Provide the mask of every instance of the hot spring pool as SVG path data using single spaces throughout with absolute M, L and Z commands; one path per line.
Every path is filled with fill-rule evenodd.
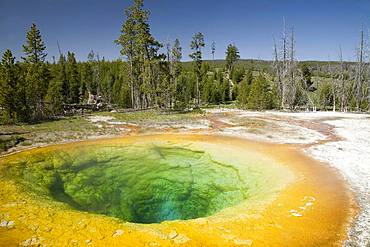
M 4 178 L 15 180 L 24 186 L 26 190 L 53 200 L 63 202 L 75 209 L 116 217 L 126 221 L 137 223 L 157 223 L 168 220 L 184 220 L 210 216 L 224 209 L 238 204 L 252 197 L 261 197 L 265 194 L 274 192 L 293 180 L 294 175 L 287 167 L 279 166 L 272 160 L 247 150 L 237 150 L 215 144 L 205 143 L 195 143 L 184 141 L 156 141 L 147 140 L 133 143 L 100 143 L 92 145 L 81 145 L 71 149 L 52 149 L 45 152 L 38 152 L 19 159 L 3 170 Z
M 276 217 L 281 217 L 281 213 L 293 221 L 303 217 L 303 211 L 286 201 L 289 196 L 296 197 L 308 208 L 306 212 L 312 213 L 308 205 L 313 205 L 320 196 L 312 193 L 313 186 L 307 182 L 311 169 L 298 169 L 301 165 L 288 165 L 284 159 L 272 156 L 274 145 L 269 151 L 261 144 L 252 145 L 238 139 L 209 136 L 196 136 L 158 135 L 86 142 L 40 148 L 6 157 L 0 160 L 0 181 L 3 186 L 1 203 L 6 205 L 21 201 L 20 206 L 15 206 L 20 210 L 18 222 L 27 222 L 25 215 L 36 215 L 36 223 L 62 229 L 64 220 L 83 219 L 91 222 L 81 229 L 75 227 L 81 222 L 69 224 L 72 236 L 81 234 L 91 225 L 100 232 L 113 231 L 112 227 L 125 228 L 135 226 L 130 232 L 141 234 L 140 241 L 147 239 L 156 239 L 152 231 L 164 231 L 168 226 L 183 229 L 187 242 L 197 238 L 196 234 L 190 238 L 189 230 L 199 232 L 199 222 L 217 225 L 227 223 L 235 226 L 233 231 L 237 232 L 234 238 L 255 232 L 254 239 L 252 234 L 247 238 L 257 244 L 266 227 L 265 213 L 271 211 L 267 217 L 276 226 Z M 12 208 L 1 207 L 0 216 L 9 218 Z M 207 230 L 209 240 L 222 236 L 209 230 L 209 226 L 200 231 Z M 19 223 L 18 237 L 22 238 L 21 232 L 28 232 L 27 227 Z M 270 207 L 272 203 L 277 203 L 273 211 Z M 258 230 L 258 221 L 264 230 Z M 307 191 L 302 194 L 297 187 Z M 173 239 L 168 239 L 172 245 L 177 233 Z M 338 220 L 336 230 L 340 229 Z M 16 218 L 18 213 L 11 213 Z M 279 223 L 284 226 L 284 219 Z M 289 232 L 289 227 L 282 228 Z M 195 243 L 204 242 L 199 239 Z M 344 202 L 345 197 L 340 199 Z

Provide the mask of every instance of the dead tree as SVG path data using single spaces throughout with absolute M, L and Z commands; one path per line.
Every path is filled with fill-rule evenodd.
M 339 83 L 339 93 L 340 107 L 340 111 L 344 112 L 348 110 L 347 109 L 348 93 L 346 89 L 345 74 L 344 76 L 345 70 L 345 66 L 343 60 L 343 58 L 342 49 L 340 45 L 339 50 L 339 60 L 340 64 L 339 73 L 339 79 L 338 77 Z
M 275 38 L 273 38 L 274 46 L 274 58 L 273 69 L 275 72 L 275 79 L 277 84 L 277 88 L 279 96 L 282 97 L 283 88 L 282 84 L 282 80 L 281 75 L 282 77 L 281 68 L 281 63 L 279 57 L 279 53 L 276 42 Z
M 283 29 L 280 52 L 274 38 L 274 64 L 273 64 L 276 77 L 275 79 L 277 84 L 278 91 L 281 102 L 281 109 L 293 109 L 294 104 L 296 96 L 297 87 L 296 83 L 297 63 L 295 56 L 295 39 L 293 27 L 291 33 L 288 34 L 285 22 L 285 19 L 283 19 L 284 24 Z
M 287 34 L 285 18 L 283 18 L 283 25 L 282 44 L 282 69 L 281 73 L 282 73 L 281 77 L 282 81 L 282 94 L 281 105 L 284 110 L 285 107 L 286 97 L 287 85 L 286 81 L 286 77 L 288 73 L 287 53 L 287 39 L 288 41 Z
M 330 58 L 328 62 L 328 67 L 329 75 L 331 82 L 331 94 L 333 102 L 333 112 L 337 111 L 336 110 L 336 101 L 338 92 L 337 91 L 337 85 L 338 85 L 335 71 L 335 67 L 334 69 L 333 66 L 332 68 Z
M 368 30 L 368 40 L 366 48 L 367 48 L 367 56 L 366 71 L 367 79 L 366 77 L 367 82 L 365 87 L 364 92 L 365 97 L 367 97 L 368 108 L 368 112 L 370 112 L 370 60 L 370 42 L 369 44 L 370 36 L 370 30 Z
M 173 48 L 171 45 L 171 43 L 168 38 L 166 45 L 166 57 L 168 68 L 169 77 L 168 80 L 169 85 L 167 85 L 166 90 L 165 88 L 166 93 L 165 97 L 167 102 L 166 103 L 166 108 L 172 109 L 172 100 L 174 96 L 173 79 L 172 74 L 173 76 L 173 63 L 171 57 L 171 51 Z
M 212 60 L 214 63 L 215 55 L 216 47 L 216 43 L 213 41 L 211 44 L 211 50 Z
M 289 59 L 287 71 L 288 71 L 288 75 L 286 83 L 287 84 L 286 101 L 287 106 L 291 109 L 293 108 L 296 97 L 297 88 L 296 83 L 296 70 L 297 64 L 295 58 L 295 44 L 294 29 L 292 28 L 290 36 L 289 51 Z
M 357 60 L 356 73 L 355 82 L 356 80 L 355 86 L 355 90 L 356 110 L 358 111 L 360 110 L 360 106 L 362 98 L 363 97 L 362 92 L 364 76 L 365 62 L 364 64 L 365 54 L 365 46 L 364 33 L 363 29 L 361 29 L 360 36 L 360 42 L 359 46 L 357 50 Z

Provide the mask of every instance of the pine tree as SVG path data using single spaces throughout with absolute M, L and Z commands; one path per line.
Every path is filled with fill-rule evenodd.
M 47 92 L 49 82 L 51 77 L 49 69 L 47 64 L 41 63 L 35 64 L 27 64 L 27 72 L 25 77 L 26 85 L 26 96 L 28 107 L 29 105 L 31 115 L 29 116 L 33 119 L 28 120 L 38 120 L 43 118 L 46 116 L 44 110 L 44 98 Z
M 245 75 L 242 81 L 240 82 L 238 90 L 238 98 L 237 96 L 238 105 L 243 108 L 247 105 L 250 91 L 253 78 L 252 72 L 250 69 Z
M 47 55 L 45 51 L 46 48 L 41 36 L 40 32 L 37 28 L 35 24 L 32 24 L 32 25 L 29 32 L 27 33 L 27 37 L 26 44 L 23 45 L 23 50 L 26 55 L 26 57 L 22 58 L 26 61 L 24 62 L 35 64 L 40 62 L 44 62 L 45 59 Z
M 80 78 L 81 81 L 79 93 L 79 101 L 85 103 L 87 102 L 89 88 L 92 80 L 93 80 L 93 71 L 90 63 L 88 62 L 84 62 L 81 67 Z
M 62 94 L 63 102 L 68 104 L 70 96 L 69 91 L 69 84 L 66 71 L 66 61 L 65 56 L 61 54 L 57 65 L 57 69 L 56 76 L 55 80 L 62 84 Z
M 306 63 L 303 63 L 300 67 L 302 75 L 302 83 L 304 84 L 304 88 L 308 91 L 313 84 L 312 79 L 312 74 L 309 67 Z
M 173 79 L 174 83 L 173 87 L 174 93 L 174 98 L 175 103 L 178 99 L 177 90 L 178 79 L 180 74 L 181 74 L 182 68 L 181 60 L 182 58 L 182 48 L 179 39 L 176 39 L 172 48 L 171 53 L 171 68 L 172 66 L 171 72 L 171 76 Z
M 232 100 L 234 92 L 234 83 L 231 79 L 234 67 L 235 64 L 239 58 L 240 58 L 238 49 L 235 45 L 231 44 L 227 47 L 226 56 L 226 66 L 227 72 L 226 76 L 228 81 L 228 86 L 229 94 L 228 96 L 230 100 Z
M 222 102 L 223 94 L 224 96 L 223 89 L 224 76 L 222 72 L 223 71 L 218 70 L 214 72 L 214 77 L 215 83 L 213 91 L 212 89 L 212 93 L 211 100 L 216 104 L 218 104 Z
M 230 90 L 229 81 L 227 80 L 222 80 L 221 87 L 221 99 L 224 104 L 225 102 L 230 100 Z
M 70 87 L 67 72 L 67 65 L 65 57 L 63 54 L 61 54 L 58 62 L 55 66 L 55 68 L 53 72 L 54 76 L 52 80 L 49 84 L 47 92 L 45 99 L 47 114 L 53 116 L 60 115 L 63 111 L 63 104 L 71 102 L 70 92 L 71 94 Z M 71 56 L 70 52 L 68 56 Z
M 204 37 L 202 33 L 199 32 L 194 35 L 190 45 L 190 47 L 193 52 L 189 55 L 192 60 L 193 60 L 194 70 L 197 77 L 196 80 L 196 91 L 197 107 L 199 107 L 200 103 L 200 84 L 201 76 L 202 56 L 202 49 L 205 45 L 204 41 Z
M 214 88 L 214 80 L 213 76 L 208 76 L 205 80 L 205 82 L 202 91 L 202 101 L 204 102 L 211 103 L 212 99 L 212 92 Z
M 158 80 L 157 81 L 155 90 L 156 100 L 155 98 L 156 104 L 157 106 L 161 108 L 166 108 L 170 107 L 171 101 L 171 82 L 170 63 L 167 61 L 160 61 L 158 65 L 158 72 L 156 72 Z M 149 75 L 150 71 L 148 70 L 148 66 L 146 66 L 146 69 L 144 75 L 144 82 L 149 79 Z M 149 88 L 141 88 L 146 90 L 146 91 L 151 89 Z M 143 84 L 144 85 L 148 85 L 149 80 L 148 82 Z
M 63 84 L 61 81 L 57 80 L 53 80 L 49 85 L 47 93 L 45 97 L 46 107 L 46 111 L 47 109 L 48 116 L 55 116 L 61 114 L 63 111 L 63 105 L 62 107 L 63 101 Z
M 156 82 L 154 80 L 155 65 L 158 64 L 156 60 L 160 59 L 157 55 L 158 50 L 162 45 L 154 39 L 150 32 L 150 27 L 148 22 L 149 16 L 149 11 L 143 9 L 144 5 L 142 0 L 134 0 L 134 4 L 125 11 L 126 20 L 122 26 L 120 37 L 115 42 L 122 47 L 121 52 L 127 59 L 130 66 L 130 80 L 132 104 L 134 108 L 138 108 L 147 107 L 150 103 L 152 96 L 150 93 L 154 90 L 147 90 L 148 88 L 152 88 Z
M 269 85 L 267 81 L 263 76 L 259 75 L 252 83 L 248 99 L 248 101 L 247 105 L 249 109 L 257 110 L 270 109 L 272 105 L 272 99 Z
M 222 99 L 221 92 L 221 81 L 220 83 L 219 79 L 215 78 L 214 86 L 213 87 L 211 93 L 211 102 L 215 104 L 217 104 L 221 103 Z
M 3 108 L 3 117 L 5 122 L 12 122 L 16 121 L 17 115 L 17 101 L 16 103 L 17 95 L 17 89 L 18 75 L 17 67 L 15 63 L 15 57 L 13 57 L 12 53 L 8 48 L 3 55 L 0 67 L 0 107 Z
M 46 94 L 50 77 L 50 73 L 48 67 L 48 65 L 44 63 L 45 58 L 47 55 L 45 51 L 46 48 L 42 39 L 40 32 L 37 28 L 33 23 L 29 32 L 28 30 L 26 44 L 23 45 L 23 50 L 26 56 L 22 58 L 26 63 L 27 68 L 27 72 L 25 77 L 26 85 L 26 94 L 27 104 L 31 112 L 30 116 L 34 119 L 40 119 L 45 117 L 44 106 L 44 98 Z
M 238 49 L 235 45 L 231 44 L 229 44 L 227 48 L 226 55 L 226 67 L 228 71 L 229 74 L 231 74 L 232 70 L 234 65 L 240 57 Z
M 113 87 L 115 83 L 116 79 L 116 75 L 112 72 L 112 69 L 108 69 L 108 70 L 104 72 L 104 77 L 102 78 L 101 85 L 101 89 L 102 97 L 106 103 L 112 103 Z
M 90 71 L 88 72 L 92 73 L 88 76 L 88 80 L 86 80 L 86 86 L 89 93 L 93 95 L 97 95 L 99 90 L 98 91 L 99 69 L 99 63 L 97 54 L 96 56 L 93 50 L 91 50 L 88 55 L 88 64 L 89 64 L 88 68 Z
M 16 95 L 17 117 L 17 121 L 22 122 L 26 122 L 30 120 L 31 113 L 29 104 L 27 96 L 27 88 L 26 73 L 27 69 L 26 64 L 22 63 L 16 63 L 18 70 L 17 90 Z
M 214 42 L 212 42 L 211 47 L 212 60 L 214 61 L 215 57 L 216 47 L 216 43 Z
M 182 110 L 186 108 L 187 108 L 192 97 L 193 87 L 195 83 L 196 79 L 194 74 L 192 73 L 187 73 L 183 71 L 179 76 L 176 90 L 177 100 L 175 103 L 175 109 Z
M 75 54 L 72 52 L 68 52 L 67 57 L 67 66 L 66 64 L 67 77 L 69 85 L 69 103 L 79 103 L 79 95 L 80 79 L 78 71 L 77 63 L 75 58 Z
M 171 54 L 171 58 L 172 66 L 173 67 L 172 71 L 174 78 L 178 77 L 181 72 L 182 67 L 181 63 L 182 55 L 182 48 L 179 39 L 176 39 L 172 48 Z
M 136 52 L 135 45 L 135 22 L 133 17 L 131 13 L 132 11 L 132 7 L 126 10 L 125 9 L 126 20 L 121 29 L 121 34 L 119 38 L 114 43 L 121 45 L 121 54 L 126 57 L 130 66 L 130 78 L 131 104 L 134 109 L 135 101 L 134 97 L 137 86 L 136 85 L 136 77 L 134 69 L 134 65 L 136 64 L 137 57 L 135 56 Z

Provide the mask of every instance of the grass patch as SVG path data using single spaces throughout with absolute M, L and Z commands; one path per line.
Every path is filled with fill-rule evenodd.
M 168 121 L 172 122 L 185 121 L 194 120 L 198 119 L 204 115 L 202 111 L 194 111 L 182 113 L 183 112 L 163 112 L 155 110 L 145 110 L 147 111 L 126 112 L 122 113 L 118 112 L 101 112 L 95 113 L 92 115 L 101 116 L 109 116 L 114 117 L 116 121 L 130 122 L 139 123 L 147 121 L 158 122 Z
M 21 136 L 15 135 L 1 135 L 0 138 L 0 150 L 1 152 L 6 151 L 11 148 L 24 141 L 25 141 L 25 138 Z
M 48 121 L 32 124 L 3 125 L 0 125 L 0 153 L 6 151 L 10 148 L 18 145 L 21 146 L 29 146 L 40 143 L 54 143 L 62 141 L 66 139 L 79 139 L 83 135 L 87 135 L 95 133 L 97 131 L 97 127 L 83 116 L 76 116 L 72 117 L 64 118 L 58 120 Z
M 34 124 L 28 124 L 6 125 L 0 125 L 0 134 L 11 134 L 18 133 L 22 135 L 26 135 L 32 133 L 46 132 L 53 131 L 51 132 L 66 131 L 80 131 L 88 129 L 93 129 L 96 127 L 83 117 L 81 116 L 74 116 L 76 117 L 65 118 L 57 120 L 48 121 Z
M 0 140 L 0 153 L 7 151 L 11 147 L 18 146 L 28 146 L 47 143 L 48 144 L 56 143 L 64 141 L 84 139 L 90 136 L 96 136 L 113 135 L 119 133 L 120 130 L 103 121 L 98 123 L 94 123 L 89 120 L 88 117 L 93 116 L 110 116 L 114 118 L 110 121 L 117 121 L 140 124 L 138 125 L 155 125 L 156 123 L 171 122 L 176 123 L 194 121 L 201 119 L 204 115 L 203 110 L 196 110 L 184 113 L 172 111 L 168 112 L 164 112 L 156 110 L 146 110 L 148 111 L 124 112 L 95 112 L 88 115 L 67 117 L 59 119 L 32 124 L 0 125 L 0 135 L 4 140 Z M 5 136 L 9 136 L 5 141 Z

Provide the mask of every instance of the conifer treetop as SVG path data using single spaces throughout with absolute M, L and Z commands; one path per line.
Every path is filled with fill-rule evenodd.
M 35 64 L 40 62 L 44 62 L 45 58 L 46 58 L 47 54 L 45 51 L 46 48 L 44 42 L 43 42 L 41 34 L 36 25 L 36 24 L 32 23 L 30 30 L 27 33 L 26 38 L 26 42 L 23 46 L 23 50 L 26 56 L 21 58 L 26 62 Z

